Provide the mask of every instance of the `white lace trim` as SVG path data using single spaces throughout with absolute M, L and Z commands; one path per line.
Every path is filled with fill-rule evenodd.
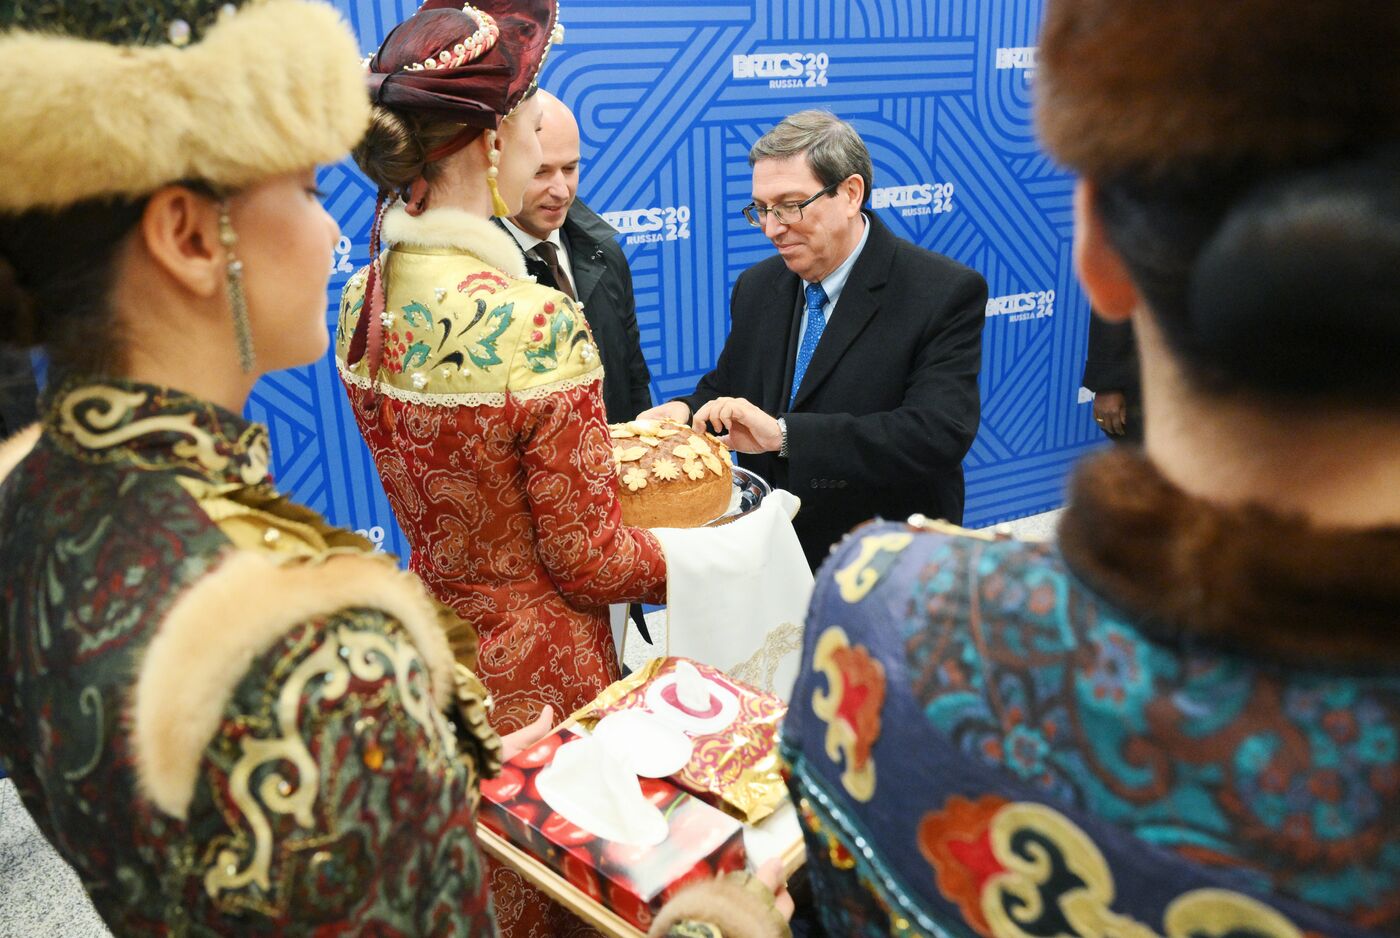
M 586 387 L 602 380 L 603 370 L 600 366 L 583 375 L 518 390 L 490 392 L 438 393 L 404 389 L 388 383 L 371 381 L 368 377 L 351 371 L 344 361 L 337 356 L 336 363 L 338 372 L 347 383 L 362 390 L 376 390 L 388 397 L 402 402 L 434 407 L 467 406 L 504 407 L 509 396 L 521 401 L 534 401 L 553 394 Z
M 337 359 L 338 371 L 346 382 L 362 390 L 375 390 L 394 400 L 426 406 L 482 406 L 505 407 L 507 395 L 503 392 L 477 392 L 446 394 L 423 392 L 405 389 L 383 382 L 377 384 L 366 376 L 352 372 L 343 360 Z
M 517 399 L 527 401 L 536 400 L 553 394 L 576 389 L 585 388 L 596 382 L 600 382 L 603 377 L 603 368 L 599 366 L 584 374 L 571 378 L 562 379 L 543 385 L 531 387 L 519 390 L 513 390 L 509 393 Z

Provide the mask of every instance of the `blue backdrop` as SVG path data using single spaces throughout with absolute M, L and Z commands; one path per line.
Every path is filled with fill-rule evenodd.
M 1071 178 L 1041 154 L 1032 136 L 1031 95 L 1042 0 L 743 0 L 707 4 L 672 0 L 565 0 L 560 13 L 568 33 L 546 66 L 541 83 L 575 109 L 582 129 L 582 198 L 619 226 L 635 280 L 641 334 L 657 401 L 690 390 L 713 363 L 728 331 L 727 299 L 736 276 L 773 249 L 739 214 L 749 199 L 748 148 L 786 114 L 808 107 L 827 108 L 855 124 L 875 160 L 872 204 L 896 234 L 981 270 L 990 286 L 981 381 L 984 418 L 968 459 L 967 525 L 983 525 L 1059 506 L 1066 469 L 1099 436 L 1080 385 L 1089 311 L 1071 270 Z M 276 475 L 282 488 L 339 524 L 362 530 L 402 556 L 407 552 L 329 358 L 311 367 L 266 378 L 256 389 L 248 413 L 272 427 Z M 349 273 L 366 262 L 373 189 L 349 163 L 323 170 L 321 181 L 343 233 L 329 290 L 328 319 L 333 322 L 339 293 Z M 412 0 L 336 0 L 371 52 L 389 28 L 417 8 Z

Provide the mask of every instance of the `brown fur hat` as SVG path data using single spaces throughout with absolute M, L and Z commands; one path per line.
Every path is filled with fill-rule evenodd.
M 1395 55 L 1400 45 L 1400 4 L 1392 0 L 1048 0 L 1038 59 L 1036 116 L 1041 140 L 1052 156 L 1084 175 L 1100 179 L 1123 173 L 1157 177 L 1190 166 L 1246 163 L 1258 166 L 1296 165 L 1400 134 L 1400 72 Z
M 171 182 L 197 179 L 228 189 L 342 158 L 361 137 L 369 119 L 369 105 L 356 40 L 342 16 L 320 0 L 179 0 L 116 4 L 103 0 L 68 0 L 64 3 L 11 0 L 0 4 L 0 97 L 4 110 L 0 152 L 0 214 L 62 208 L 93 198 L 139 198 Z

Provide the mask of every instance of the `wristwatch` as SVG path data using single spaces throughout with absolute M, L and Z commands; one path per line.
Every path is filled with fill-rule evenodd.
M 777 421 L 781 436 L 780 447 L 778 451 L 778 457 L 785 458 L 789 457 L 788 430 L 785 418 L 779 417 Z

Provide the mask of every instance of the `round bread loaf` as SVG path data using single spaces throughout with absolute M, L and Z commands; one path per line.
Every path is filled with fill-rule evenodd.
M 640 527 L 697 527 L 712 521 L 727 512 L 733 493 L 733 473 L 727 448 L 714 436 L 696 433 L 691 427 L 668 420 L 640 420 L 610 426 L 614 459 L 619 476 L 623 523 Z

